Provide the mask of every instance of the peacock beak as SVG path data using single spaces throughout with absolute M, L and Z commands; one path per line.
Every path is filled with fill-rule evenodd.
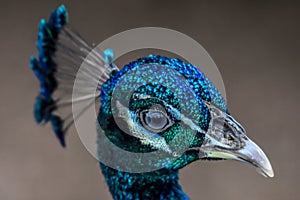
M 238 149 L 226 149 L 215 146 L 215 148 L 206 149 L 205 151 L 206 157 L 213 158 L 218 158 L 232 160 L 236 160 L 244 162 L 252 165 L 256 167 L 258 172 L 266 177 L 274 177 L 274 173 L 271 164 L 269 160 L 265 154 L 259 146 L 254 143 L 254 142 L 247 138 L 244 142 L 245 142 L 245 144 L 242 148 Z M 202 147 L 202 154 L 204 149 Z
M 206 136 L 204 142 L 200 148 L 199 157 L 204 158 L 216 158 L 223 159 L 236 160 L 244 162 L 252 165 L 257 168 L 258 172 L 266 177 L 274 177 L 274 173 L 270 161 L 260 147 L 251 140 L 246 135 L 245 129 L 231 116 L 215 107 L 210 107 L 210 111 L 212 118 L 210 124 L 209 129 L 205 136 Z

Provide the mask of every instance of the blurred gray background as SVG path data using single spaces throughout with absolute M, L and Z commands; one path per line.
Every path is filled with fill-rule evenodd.
M 228 106 L 231 112 L 246 128 L 249 136 L 261 146 L 270 158 L 275 172 L 275 178 L 267 179 L 257 174 L 254 168 L 244 164 L 230 161 L 216 162 L 195 162 L 181 171 L 181 184 L 191 199 L 258 200 L 299 200 L 300 175 L 299 171 L 300 163 L 299 157 L 300 143 L 299 120 L 300 52 L 300 4 L 292 1 L 158 1 L 154 0 L 139 1 L 22 1 L 9 0 L 0 2 L 0 70 L 1 103 L 0 138 L 0 200 L 54 200 L 111 199 L 95 159 L 86 152 L 73 128 L 67 137 L 68 149 L 62 149 L 49 127 L 43 127 L 36 125 L 33 119 L 33 104 L 38 91 L 38 81 L 29 68 L 29 56 L 38 54 L 35 45 L 39 20 L 48 16 L 52 9 L 63 3 L 67 6 L 70 16 L 70 22 L 87 40 L 97 44 L 110 36 L 128 29 L 145 26 L 154 26 L 170 28 L 187 34 L 204 46 L 216 63 L 223 77 L 227 92 Z

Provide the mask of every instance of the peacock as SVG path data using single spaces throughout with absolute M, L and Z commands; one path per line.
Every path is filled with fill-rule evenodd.
M 34 116 L 37 123 L 42 124 L 50 123 L 56 136 L 62 146 L 66 146 L 65 136 L 67 131 L 76 120 L 80 118 L 90 104 L 88 103 L 79 110 L 70 112 L 70 106 L 83 101 L 96 102 L 100 104 L 96 120 L 98 152 L 100 157 L 104 155 L 110 159 L 114 159 L 119 163 L 113 166 L 99 159 L 100 167 L 112 196 L 114 200 L 131 199 L 170 199 L 177 200 L 189 199 L 180 186 L 178 170 L 197 160 L 222 160 L 227 159 L 240 161 L 253 165 L 264 175 L 268 177 L 274 177 L 273 169 L 268 159 L 262 150 L 251 140 L 247 137 L 245 129 L 231 115 L 221 94 L 209 79 L 195 66 L 178 58 L 171 58 L 155 54 L 151 54 L 131 62 L 120 69 L 113 62 L 114 55 L 112 50 L 108 49 L 101 53 L 93 50 L 93 46 L 84 40 L 71 26 L 68 21 L 68 14 L 66 9 L 63 5 L 53 10 L 48 20 L 42 19 L 39 24 L 37 41 L 38 57 L 31 56 L 30 61 L 30 66 L 40 82 L 40 89 L 34 108 Z M 140 155 L 155 155 L 150 159 L 143 160 L 139 157 L 133 159 L 119 155 L 112 149 L 102 148 L 108 143 L 113 144 L 117 148 Z M 79 84 L 78 96 L 74 97 L 74 84 Z M 88 63 L 82 71 L 80 67 L 83 62 Z M 79 71 L 83 76 L 78 76 Z

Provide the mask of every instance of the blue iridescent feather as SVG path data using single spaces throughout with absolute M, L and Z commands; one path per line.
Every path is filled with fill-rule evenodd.
M 36 99 L 34 111 L 35 118 L 38 123 L 46 123 L 50 121 L 52 125 L 54 131 L 62 146 L 65 146 L 64 131 L 62 125 L 63 121 L 60 117 L 55 115 L 52 113 L 55 108 L 55 102 L 52 97 L 52 93 L 53 94 L 57 87 L 57 81 L 54 76 L 54 74 L 56 71 L 56 64 L 53 60 L 53 57 L 56 50 L 56 41 L 58 37 L 59 33 L 63 26 L 67 23 L 68 19 L 68 15 L 65 6 L 61 5 L 58 9 L 53 10 L 48 21 L 41 19 L 38 30 L 38 37 L 36 45 L 38 50 L 38 60 L 33 55 L 30 59 L 30 67 L 38 78 L 40 82 L 40 93 Z
M 192 64 L 186 63 L 177 58 L 168 58 L 163 56 L 157 55 L 149 55 L 149 56 L 141 58 L 124 66 L 120 71 L 111 77 L 107 82 L 102 85 L 101 95 L 100 100 L 102 105 L 107 102 L 110 97 L 111 92 L 117 83 L 120 78 L 129 71 L 134 68 L 142 65 L 149 64 L 160 64 L 171 68 L 177 71 L 181 74 L 187 79 L 194 91 L 196 95 L 200 100 L 204 100 L 212 103 L 224 111 L 228 112 L 228 109 L 224 100 L 222 96 L 216 88 L 206 76 L 194 66 Z
M 123 76 L 127 76 L 127 73 L 142 66 L 154 64 L 158 64 L 175 70 L 185 78 L 196 95 L 200 108 L 199 124 L 203 130 L 207 130 L 210 119 L 210 114 L 208 109 L 203 100 L 213 104 L 223 110 L 228 112 L 224 99 L 218 91 L 212 84 L 208 78 L 194 66 L 184 62 L 177 58 L 169 58 L 158 55 L 150 55 L 132 62 L 125 66 L 118 72 L 113 73 L 110 78 L 106 82 L 102 84 L 100 99 L 102 105 L 98 116 L 98 120 L 101 127 L 104 131 L 111 142 L 125 150 L 133 152 L 144 152 L 150 149 L 140 144 L 139 140 L 125 134 L 119 129 L 112 116 L 112 94 Z M 182 199 L 189 199 L 182 190 L 178 182 L 178 170 L 190 163 L 198 159 L 198 152 L 190 151 L 184 154 L 170 166 L 153 172 L 138 174 L 119 171 L 111 168 L 100 163 L 102 171 L 114 199 L 169 199 L 173 200 Z M 135 90 L 144 94 L 151 95 L 169 103 L 174 107 L 178 107 L 175 96 L 160 86 L 156 86 L 152 84 L 147 84 Z M 178 133 L 177 126 L 172 126 L 172 128 L 160 134 L 164 136 L 167 141 L 171 141 L 174 137 L 174 133 Z M 192 148 L 202 144 L 204 138 L 202 134 L 197 134 L 190 146 Z M 139 77 L 133 76 L 128 77 L 129 81 L 138 82 Z M 142 102 L 142 106 L 146 106 L 150 103 L 148 99 L 147 102 Z M 123 90 L 125 91 L 129 89 L 124 85 Z M 139 105 L 133 104 L 132 110 L 135 106 L 139 107 Z M 125 162 L 127 158 L 119 158 Z M 186 95 L 183 90 L 182 95 Z M 148 189 L 150 185 L 152 188 Z

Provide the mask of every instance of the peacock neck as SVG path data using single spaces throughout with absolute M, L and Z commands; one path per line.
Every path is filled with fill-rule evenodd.
M 175 200 L 185 200 L 189 199 L 186 195 L 182 190 L 178 182 L 178 171 L 163 169 L 151 172 L 145 173 L 129 173 L 116 170 L 106 166 L 100 163 L 101 169 L 109 188 L 114 200 L 141 200 L 158 200 L 162 199 Z

